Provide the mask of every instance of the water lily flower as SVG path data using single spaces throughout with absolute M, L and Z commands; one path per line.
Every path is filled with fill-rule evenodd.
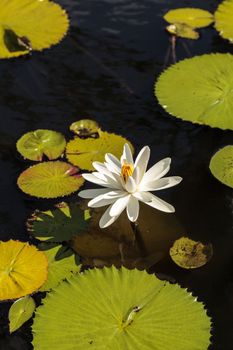
M 163 177 L 169 171 L 170 167 L 171 159 L 167 158 L 163 159 L 146 171 L 150 155 L 150 148 L 146 146 L 142 148 L 134 162 L 129 145 L 125 143 L 122 156 L 120 160 L 110 153 L 105 154 L 105 163 L 97 162 L 93 162 L 93 166 L 97 171 L 90 174 L 86 173 L 82 175 L 86 180 L 104 187 L 97 189 L 90 189 L 79 192 L 79 196 L 83 198 L 93 198 L 88 202 L 88 206 L 94 208 L 109 205 L 100 220 L 99 224 L 101 228 L 105 228 L 115 222 L 122 212 L 126 209 L 128 218 L 131 222 L 135 222 L 138 218 L 139 212 L 139 203 L 140 201 L 152 207 L 164 212 L 175 212 L 174 207 L 150 192 L 165 189 L 179 184 L 182 178 L 177 176 Z

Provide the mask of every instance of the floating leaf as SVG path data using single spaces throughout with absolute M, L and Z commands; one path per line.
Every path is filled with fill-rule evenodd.
M 35 350 L 49 350 L 54 349 L 61 350 L 70 349 L 85 350 L 90 348 L 112 350 L 122 349 L 135 350 L 146 350 L 150 349 L 165 350 L 172 350 L 177 349 L 182 350 L 207 349 L 210 342 L 210 322 L 202 303 L 198 301 L 186 290 L 177 285 L 172 285 L 142 271 L 122 269 L 118 270 L 113 267 L 109 268 L 89 270 L 83 274 L 75 275 L 66 282 L 62 283 L 43 300 L 44 304 L 37 309 L 33 327 L 34 338 L 33 343 Z
M 213 15 L 209 12 L 205 10 L 197 8 L 180 8 L 172 10 L 171 10 L 167 12 L 164 16 L 164 18 L 167 22 L 172 24 L 177 23 L 187 24 L 188 25 L 194 28 L 198 28 L 205 27 L 211 24 L 214 20 L 214 19 Z
M 66 140 L 62 134 L 51 130 L 46 130 L 40 129 L 35 131 L 29 132 L 25 134 L 18 140 L 17 145 L 17 149 L 22 156 L 28 159 L 36 161 L 41 161 L 44 155 L 51 160 L 58 158 L 63 152 L 65 148 L 66 144 Z
M 81 139 L 77 137 L 68 143 L 66 149 L 66 155 L 69 162 L 80 167 L 82 169 L 91 170 L 95 170 L 91 163 L 94 161 L 104 162 L 104 157 L 106 153 L 110 153 L 114 154 L 118 159 L 122 154 L 122 150 L 125 143 L 128 143 L 133 152 L 133 147 L 129 141 L 121 136 L 103 131 L 99 131 L 99 138 L 93 139 L 94 138 Z
M 175 24 L 171 24 L 168 26 L 166 28 L 169 33 L 177 36 L 178 37 L 184 38 L 191 39 L 195 40 L 199 38 L 199 33 L 196 31 L 191 27 L 186 24 L 180 23 L 173 23 Z
M 233 0 L 227 0 L 220 3 L 220 4 L 216 11 L 214 15 L 215 17 L 215 27 L 218 32 L 219 30 L 220 35 L 224 38 L 230 40 L 230 42 L 233 42 L 233 20 L 232 22 L 233 14 Z
M 30 167 L 21 173 L 17 181 L 19 188 L 24 192 L 32 196 L 43 198 L 54 198 L 71 194 L 71 193 L 76 191 L 83 185 L 84 181 L 83 177 L 78 173 L 78 169 L 67 163 L 59 161 L 52 162 L 44 162 Z
M 47 277 L 47 270 L 48 264 L 47 259 L 44 253 L 38 251 L 36 247 L 22 242 L 11 240 L 7 242 L 0 242 L 0 300 L 16 299 L 34 292 L 38 290 L 45 281 Z
M 200 267 L 204 265 L 212 258 L 213 252 L 213 248 L 211 244 L 206 244 L 205 246 L 202 242 L 197 242 L 186 237 L 181 237 L 180 239 L 176 240 L 170 250 L 170 255 L 173 261 L 179 266 L 183 268 L 190 269 L 196 268 Z
M 155 86 L 155 93 L 160 103 L 166 110 L 166 111 L 179 118 L 196 123 L 208 125 L 212 127 L 217 127 L 223 129 L 229 129 L 233 130 L 233 120 L 232 116 L 233 104 L 233 55 L 227 54 L 209 54 L 207 55 L 199 56 L 181 61 L 165 70 L 159 78 Z
M 9 326 L 10 334 L 18 329 L 27 321 L 32 317 L 33 313 L 35 310 L 36 306 L 35 302 L 33 298 L 29 296 L 25 296 L 15 301 L 11 306 L 9 310 L 8 319 L 9 317 Z
M 232 188 L 233 188 L 233 145 L 229 145 L 224 147 L 214 154 L 212 158 L 211 159 L 209 167 L 210 167 L 210 170 L 214 177 L 224 184 Z
M 79 234 L 84 231 L 88 228 L 90 216 L 88 214 L 90 210 L 82 210 L 78 204 L 79 203 L 66 203 L 64 202 L 57 205 L 55 209 L 46 211 L 44 212 L 36 211 L 28 221 L 28 228 L 31 234 L 40 240 L 50 242 L 61 243 L 64 241 L 68 241 L 74 236 Z
M 57 286 L 60 282 L 66 278 L 71 277 L 72 273 L 79 272 L 80 270 L 80 265 L 77 265 L 76 262 L 75 256 L 73 253 L 71 256 L 67 256 L 61 259 L 57 257 L 57 253 L 58 253 L 61 247 L 62 246 L 56 246 L 56 247 L 44 251 L 44 252 L 48 259 L 48 277 L 45 283 L 40 289 L 40 291 L 47 291 Z
M 97 122 L 93 120 L 89 119 L 82 119 L 71 124 L 70 127 L 70 131 L 74 132 L 76 134 L 81 137 L 94 137 L 97 135 L 98 137 L 99 127 L 99 126 Z
M 61 40 L 68 30 L 69 22 L 65 11 L 57 4 L 51 1 L 29 0 L 12 0 L 8 1 L 4 0 L 0 0 L 0 6 L 1 10 L 0 17 L 0 58 L 6 58 L 15 57 L 29 53 L 32 50 L 38 50 L 40 51 L 51 46 L 51 45 L 56 44 Z

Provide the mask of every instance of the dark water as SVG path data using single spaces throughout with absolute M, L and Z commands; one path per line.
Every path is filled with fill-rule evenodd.
M 169 155 L 172 159 L 171 175 L 181 175 L 184 179 L 182 184 L 168 191 L 161 192 L 161 196 L 176 207 L 176 217 L 180 221 L 189 237 L 214 244 L 214 255 L 210 263 L 204 267 L 190 272 L 177 267 L 167 259 L 156 267 L 156 271 L 172 277 L 183 286 L 188 288 L 204 302 L 213 321 L 213 333 L 211 350 L 233 350 L 233 204 L 232 189 L 226 187 L 213 178 L 208 169 L 210 156 L 221 147 L 232 142 L 232 133 L 179 121 L 167 115 L 158 105 L 153 95 L 154 80 L 162 71 L 169 40 L 164 30 L 165 23 L 161 17 L 168 9 L 182 6 L 197 7 L 214 11 L 219 2 L 211 0 L 199 1 L 195 0 L 181 0 L 177 2 L 170 0 L 75 0 L 59 1 L 69 14 L 71 23 L 70 31 L 61 44 L 41 53 L 34 53 L 32 57 L 0 62 L 0 160 L 1 164 L 0 181 L 1 194 L 0 207 L 0 240 L 12 239 L 28 240 L 24 222 L 35 208 L 43 209 L 49 208 L 54 201 L 40 201 L 30 198 L 17 189 L 16 180 L 20 172 L 28 166 L 15 152 L 15 142 L 23 133 L 40 128 L 56 129 L 69 137 L 68 126 L 74 121 L 87 116 L 97 120 L 103 129 L 120 134 L 128 138 L 135 146 L 137 151 L 145 144 L 149 145 L 152 151 L 151 164 Z M 201 40 L 187 42 L 192 56 L 212 52 L 233 52 L 233 46 L 220 38 L 212 27 L 201 30 Z M 29 325 L 25 326 L 9 338 L 5 328 L 0 330 L 0 350 L 31 348 L 26 342 L 30 338 Z M 187 58 L 187 53 L 179 40 L 177 50 L 178 59 Z M 3 324 L 3 312 L 0 323 Z

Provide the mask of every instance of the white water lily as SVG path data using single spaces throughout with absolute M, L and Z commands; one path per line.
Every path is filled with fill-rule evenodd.
M 139 213 L 139 201 L 143 202 L 148 205 L 161 211 L 168 212 L 175 212 L 174 207 L 151 193 L 149 192 L 165 189 L 177 185 L 183 179 L 177 176 L 163 177 L 169 171 L 170 167 L 171 159 L 167 158 L 163 159 L 146 171 L 150 155 L 150 148 L 146 146 L 142 148 L 134 162 L 130 148 L 126 143 L 120 161 L 113 155 L 108 152 L 105 156 L 105 163 L 93 162 L 93 166 L 97 171 L 90 174 L 86 173 L 82 175 L 86 180 L 104 187 L 97 189 L 90 189 L 79 192 L 79 196 L 83 198 L 93 198 L 88 202 L 88 206 L 94 208 L 109 205 L 100 220 L 99 224 L 102 229 L 114 223 L 125 208 L 126 209 L 128 218 L 132 223 L 137 220 Z

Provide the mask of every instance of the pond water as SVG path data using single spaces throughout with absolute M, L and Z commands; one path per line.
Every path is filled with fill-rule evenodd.
M 233 344 L 233 203 L 232 190 L 218 182 L 210 173 L 208 166 L 210 158 L 219 148 L 232 142 L 232 133 L 184 122 L 170 116 L 160 108 L 153 94 L 154 81 L 163 70 L 165 58 L 169 43 L 169 38 L 164 29 L 165 23 L 162 17 L 167 10 L 177 7 L 199 7 L 213 12 L 220 1 L 179 0 L 176 4 L 173 0 L 76 0 L 56 1 L 66 9 L 70 17 L 71 27 L 65 39 L 58 45 L 41 53 L 34 53 L 31 57 L 0 61 L 0 72 L 1 89 L 0 98 L 0 160 L 1 164 L 0 181 L 1 192 L 0 209 L 0 240 L 14 239 L 28 240 L 25 224 L 26 220 L 35 209 L 47 209 L 58 201 L 36 200 L 24 194 L 17 188 L 16 181 L 19 173 L 29 165 L 15 151 L 15 142 L 23 133 L 40 128 L 58 130 L 70 138 L 68 128 L 71 123 L 79 119 L 89 117 L 96 120 L 104 129 L 125 136 L 134 144 L 137 151 L 147 144 L 151 149 L 151 165 L 157 161 L 168 156 L 172 158 L 171 175 L 183 176 L 182 184 L 169 191 L 161 191 L 161 197 L 174 205 L 176 209 L 175 217 L 190 238 L 213 244 L 214 254 L 210 262 L 204 267 L 190 271 L 181 269 L 172 262 L 167 254 L 153 269 L 156 273 L 167 276 L 190 290 L 204 302 L 213 321 L 213 333 L 211 350 L 233 350 Z M 233 52 L 233 46 L 224 41 L 212 27 L 201 29 L 201 38 L 196 41 L 185 41 L 192 56 L 213 52 Z M 30 322 L 9 338 L 5 326 L 0 332 L 0 349 L 31 349 Z M 179 60 L 188 57 L 181 40 L 177 46 L 177 56 Z M 1 317 L 0 324 L 4 324 L 5 310 Z M 75 194 L 67 200 L 76 199 Z

